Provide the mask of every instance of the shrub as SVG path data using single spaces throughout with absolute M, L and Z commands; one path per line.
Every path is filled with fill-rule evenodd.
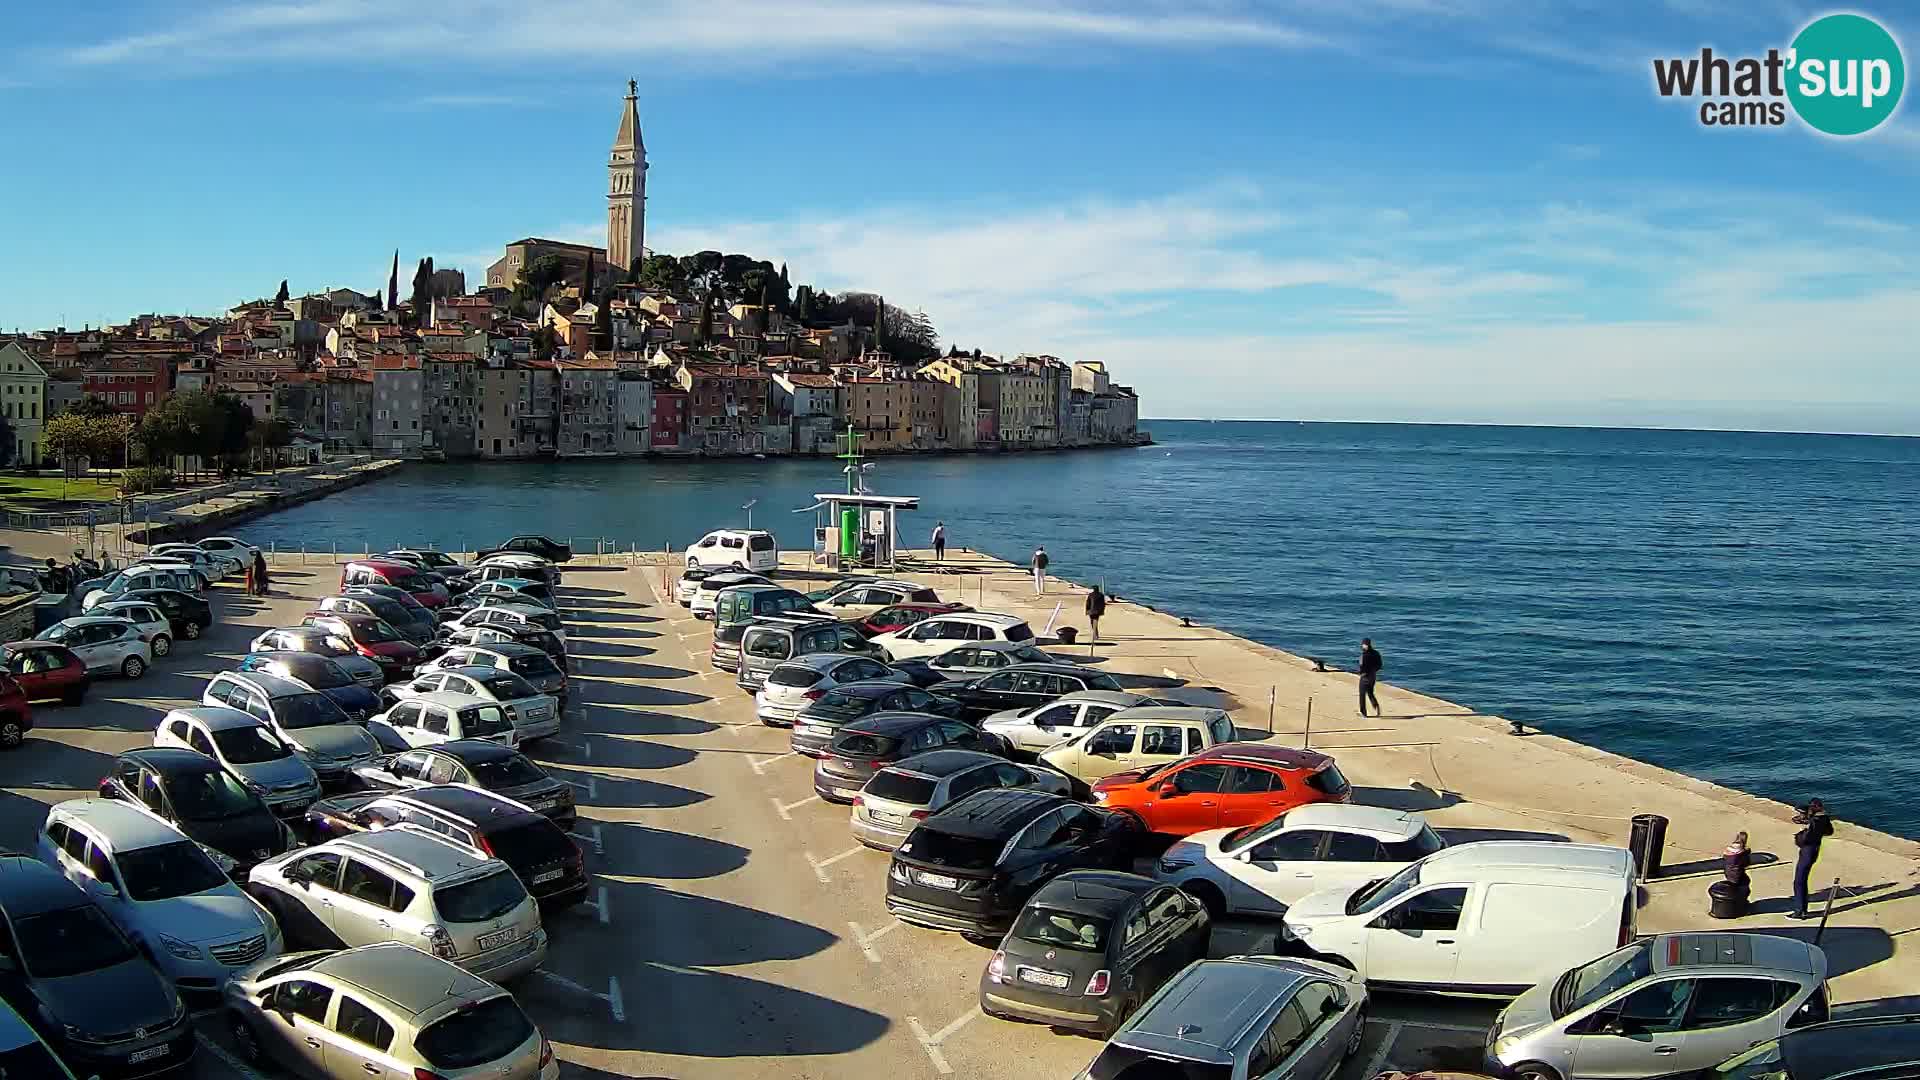
M 157 466 L 143 466 L 124 470 L 121 477 L 120 486 L 123 494 L 131 495 L 151 493 L 174 484 L 174 474 L 171 469 Z

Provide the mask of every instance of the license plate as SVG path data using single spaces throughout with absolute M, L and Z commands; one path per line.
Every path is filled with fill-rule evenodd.
M 926 873 L 920 873 L 916 875 L 917 883 L 931 887 L 950 889 L 956 888 L 958 884 L 958 879 L 951 876 Z
M 841 797 L 852 798 L 862 793 L 861 789 L 839 788 L 835 788 L 835 793 Z
M 1020 980 L 1034 984 L 1051 988 L 1062 989 L 1069 985 L 1069 979 L 1066 975 L 1026 968 L 1020 968 L 1018 974 Z
M 171 1048 L 165 1043 L 135 1052 L 129 1055 L 127 1059 L 128 1064 L 136 1064 L 166 1056 Z
M 541 884 L 560 879 L 563 875 L 563 870 L 554 869 L 536 874 L 533 879 L 534 884 Z
M 882 824 L 891 825 L 897 825 L 901 823 L 902 819 L 900 815 L 888 813 L 869 811 L 869 815 L 873 820 Z
M 519 935 L 517 929 L 509 929 L 479 936 L 476 940 L 477 947 L 481 950 L 489 950 L 510 943 Z

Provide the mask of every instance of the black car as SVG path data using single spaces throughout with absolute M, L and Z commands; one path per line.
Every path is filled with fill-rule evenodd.
M 933 692 L 959 700 L 968 717 L 979 718 L 1003 710 L 1024 709 L 1044 704 L 1065 694 L 1085 690 L 1124 691 L 1123 687 L 1113 676 L 1078 665 L 1032 663 L 1018 665 L 969 680 L 949 682 L 935 686 Z
M 1890 1015 L 1850 1017 L 1812 1024 L 1788 1031 L 1776 1039 L 1755 1045 L 1715 1067 L 1691 1074 L 1693 1080 L 1897 1080 L 1920 1075 L 1920 1015 L 1894 1013 Z M 1825 1003 L 1824 992 L 1812 999 Z
M 817 758 L 825 753 L 835 734 L 847 723 L 881 712 L 909 712 L 956 718 L 962 714 L 960 703 L 950 698 L 929 693 L 916 687 L 889 680 L 871 680 L 836 686 L 795 713 L 790 736 L 791 747 L 796 753 Z
M 841 727 L 816 762 L 813 783 L 817 794 L 828 802 L 849 804 L 877 771 L 905 758 L 939 749 L 962 749 L 1009 757 L 1012 749 L 1005 739 L 957 719 L 924 713 L 886 712 L 873 714 Z
M 996 1018 L 1037 1022 L 1107 1037 L 1164 983 L 1190 963 L 1207 957 L 1212 923 L 1203 904 L 1176 888 L 1133 873 L 1089 870 L 1065 873 L 1044 884 L 1025 904 L 980 979 L 981 1011 Z
M 949 676 L 930 667 L 924 659 L 911 659 L 893 662 L 889 666 L 889 670 L 908 683 L 922 689 L 927 689 L 954 681 Z
M 337 663 L 317 653 L 289 651 L 249 653 L 240 662 L 236 670 L 247 672 L 261 672 L 303 684 L 331 699 L 354 721 L 364 721 L 382 710 L 380 696 L 356 681 Z
M 489 555 L 506 552 L 514 552 L 534 555 L 554 563 L 564 563 L 570 561 L 573 553 L 570 547 L 543 536 L 533 535 L 523 535 L 513 537 L 497 546 L 480 552 L 476 556 L 476 562 Z
M 99 795 L 141 805 L 174 825 L 190 839 L 229 858 L 234 865 L 222 867 L 231 875 L 241 877 L 255 864 L 289 849 L 293 838 L 258 793 L 232 774 L 217 760 L 185 748 L 155 747 L 128 751 L 115 759 L 99 785 Z
M 175 637 L 189 640 L 198 638 L 213 622 L 213 615 L 208 601 L 191 593 L 172 589 L 140 589 L 126 592 L 114 599 L 132 601 L 136 600 L 155 604 L 167 618 Z
M 529 892 L 545 907 L 560 908 L 579 903 L 587 894 L 588 880 L 579 848 L 558 823 L 520 803 L 492 793 L 461 786 L 440 785 L 387 793 L 365 793 L 323 799 L 308 810 L 307 821 L 313 842 L 410 822 L 470 845 L 506 862 L 516 872 Z
M 444 648 L 462 645 L 483 645 L 504 642 L 526 645 L 542 650 L 561 670 L 567 670 L 570 666 L 565 644 L 550 630 L 536 626 L 508 623 L 490 623 L 485 625 L 466 627 L 450 630 L 442 628 L 443 636 L 438 643 Z
M 418 645 L 433 640 L 439 624 L 434 615 L 410 594 L 394 586 L 352 586 L 339 595 L 363 605 L 374 615 L 385 620 L 409 640 Z M 408 603 L 403 603 L 385 590 L 407 597 Z
M 951 804 L 921 822 L 895 852 L 888 872 L 887 909 L 902 922 L 980 936 L 1004 934 L 1029 898 L 1045 883 L 1064 872 L 1083 869 L 1125 869 L 1142 834 L 1132 818 L 1080 804 L 1066 797 L 1028 789 L 994 789 L 974 793 Z
M 0 994 L 21 1016 L 30 1018 L 76 1074 L 118 1078 L 140 1076 L 172 1069 L 190 1061 L 197 1047 L 189 1011 L 162 974 L 77 886 L 46 864 L 22 855 L 0 856 Z M 7 1073 L 36 1079 L 50 1075 L 30 1070 L 14 1073 L 9 1059 Z
M 567 827 L 576 820 L 577 814 L 571 785 L 550 776 L 519 751 L 486 740 L 466 739 L 410 750 L 395 756 L 379 768 L 363 768 L 358 775 L 371 786 L 395 791 L 442 784 L 468 784 L 521 803 Z

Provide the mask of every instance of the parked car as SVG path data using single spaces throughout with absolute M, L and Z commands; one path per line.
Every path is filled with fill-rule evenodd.
M 212 609 L 207 600 L 190 592 L 171 588 L 128 590 L 116 599 L 150 603 L 157 607 L 166 615 L 176 640 L 196 640 L 213 624 Z
M 1901 1080 L 1913 1074 L 1920 1059 L 1920 1014 L 1848 1018 L 1800 1026 L 1794 1021 L 1780 1038 L 1766 1041 L 1698 1074 L 1701 1080 Z
M 1018 643 L 1032 641 L 1033 633 L 1023 618 L 1013 615 L 969 611 L 929 617 L 901 630 L 878 635 L 872 639 L 893 661 L 940 656 L 954 648 L 969 643 L 1002 641 Z
M 1212 924 L 1205 906 L 1175 888 L 1132 873 L 1084 870 L 1063 874 L 1046 883 L 1027 901 L 981 975 L 979 995 L 981 1011 L 996 1018 L 1041 1023 L 1106 1037 L 1163 985 L 1194 962 L 1207 958 Z
M 1642 940 L 1553 976 L 1523 993 L 1497 1017 L 1490 1032 L 1489 1059 L 1502 1073 L 1526 1080 L 1559 1080 L 1563 1077 L 1664 1075 L 1708 1068 L 1759 1043 L 1778 1039 L 1790 1029 L 1828 1019 L 1827 960 L 1819 946 L 1788 937 L 1742 933 L 1675 933 Z
M 853 582 L 850 586 L 808 593 L 808 598 L 822 611 L 839 619 L 857 622 L 888 606 L 909 603 L 937 605 L 941 602 L 934 589 L 908 582 L 886 580 L 872 581 Z
M 235 561 L 189 544 L 172 543 L 157 545 L 147 551 L 148 560 L 165 559 L 184 563 L 202 575 L 210 582 L 222 580 L 240 572 L 241 568 Z
M 255 1068 L 283 1068 L 294 1075 L 322 1080 L 423 1077 L 499 1077 L 520 1080 L 557 1080 L 559 1070 L 550 1045 L 506 990 L 407 943 L 387 942 L 339 951 L 301 953 L 249 971 L 229 984 L 225 996 L 227 1021 L 238 1055 Z
M 354 724 L 332 699 L 301 685 L 260 672 L 229 672 L 216 675 L 203 693 L 202 704 L 210 706 L 229 706 L 263 721 L 310 766 L 324 785 L 346 781 L 353 770 L 379 756 L 379 746 L 365 728 Z
M 768 673 L 764 683 L 755 695 L 756 714 L 763 724 L 774 726 L 791 726 L 796 713 L 810 703 L 819 700 L 830 690 L 845 684 L 869 681 L 902 681 L 884 665 L 870 657 L 847 653 L 813 653 L 800 655 L 778 663 Z
M 770 580 L 757 574 L 735 572 L 715 573 L 703 573 L 692 595 L 688 606 L 695 617 L 704 619 L 712 617 L 719 594 L 727 588 L 746 585 L 770 585 Z
M 419 943 L 436 955 L 484 978 L 505 982 L 539 967 L 547 952 L 547 932 L 542 928 L 538 905 L 513 870 L 503 862 L 411 823 L 335 838 L 255 866 L 248 880 L 256 894 L 275 913 L 290 940 L 324 945 L 340 943 L 350 947 L 388 941 Z
M 562 571 L 553 562 L 532 554 L 516 552 L 498 552 L 483 556 L 469 569 L 467 583 L 471 585 L 484 581 L 514 578 L 525 578 L 544 582 L 557 589 L 562 579 Z
M 370 592 L 363 588 L 354 588 L 338 596 L 322 598 L 318 603 L 317 611 L 368 616 L 383 620 L 416 646 L 427 644 L 437 635 L 438 623 L 425 607 L 417 604 L 410 608 L 388 597 Z
M 857 629 L 848 624 L 810 613 L 797 612 L 787 615 L 758 618 L 749 623 L 741 639 L 736 684 L 751 692 L 758 691 L 776 665 L 795 657 L 813 654 L 835 654 L 873 656 L 878 652 Z
M 521 568 L 508 566 L 506 575 L 480 581 L 470 586 L 464 597 L 473 601 L 476 606 L 485 606 L 496 603 L 523 604 L 540 607 L 556 613 L 559 605 L 552 586 L 544 581 L 518 576 Z
M 1086 667 L 1062 663 L 1020 665 L 968 680 L 950 682 L 934 687 L 933 691 L 961 701 L 966 717 L 980 719 L 999 712 L 1028 709 L 1052 702 L 1063 695 L 1091 690 L 1119 693 L 1125 690 L 1113 676 Z
M 204 706 L 170 710 L 156 727 L 154 746 L 188 749 L 214 761 L 260 797 L 277 816 L 299 815 L 321 795 L 318 776 L 302 757 L 265 722 L 228 706 Z
M 83 616 L 64 620 L 40 631 L 40 639 L 64 646 L 80 658 L 90 673 L 115 673 L 130 679 L 140 678 L 151 665 L 152 651 L 147 641 L 132 623 L 123 619 Z
M 380 666 L 385 681 L 389 682 L 410 676 L 421 659 L 420 649 L 386 621 L 373 616 L 336 612 L 315 611 L 304 616 L 302 625 L 321 630 L 350 643 L 358 653 Z
M 147 954 L 180 991 L 213 992 L 238 969 L 282 950 L 282 939 L 274 920 L 217 866 L 203 847 L 157 817 L 120 802 L 103 799 L 73 799 L 53 805 L 37 839 L 36 855 L 81 888 L 140 950 Z
M 9 1076 L 45 1078 L 43 1080 L 76 1080 L 72 1071 L 54 1050 L 10 1004 L 0 999 L 0 1058 Z M 0 965 L 10 961 L 15 965 L 10 973 L 0 966 L 0 978 L 8 974 L 20 977 L 18 962 L 10 950 L 0 953 Z M 34 993 L 30 990 L 21 997 L 33 999 Z M 4 919 L 0 919 L 0 930 L 5 929 Z
M 1375 881 L 1447 846 L 1418 813 L 1324 801 L 1300 807 L 1264 823 L 1195 833 L 1169 847 L 1159 862 L 1159 876 L 1205 901 L 1216 916 L 1229 913 L 1281 915 L 1289 904 L 1314 891 Z
M 853 622 L 862 633 L 870 637 L 902 630 L 931 616 L 971 610 L 968 605 L 957 603 L 900 603 L 883 607 Z
M 1017 789 L 979 791 L 951 804 L 921 822 L 891 857 L 886 894 L 887 910 L 904 923 L 983 936 L 1003 934 L 1030 897 L 1053 876 L 1075 869 L 1127 869 L 1138 833 L 1131 821 L 1047 792 Z
M 1123 691 L 1084 690 L 1065 694 L 1048 703 L 989 714 L 981 722 L 981 727 L 1004 737 L 1019 750 L 1036 753 L 1093 728 L 1113 714 L 1129 708 L 1170 703 L 1149 696 Z
M 695 566 L 683 570 L 674 585 L 673 593 L 675 601 L 685 608 L 690 608 L 695 595 L 699 590 L 700 582 L 720 571 Z
M 1111 809 L 1136 816 L 1148 832 L 1177 837 L 1210 830 L 1260 824 L 1292 809 L 1312 803 L 1345 803 L 1351 800 L 1351 787 L 1331 757 L 1317 752 L 1257 743 L 1228 743 L 1215 746 L 1171 764 L 1109 775 L 1093 784 L 1092 801 Z
M 1012 751 L 1005 741 L 962 721 L 931 714 L 882 712 L 856 720 L 842 727 L 816 761 L 813 781 L 815 791 L 827 802 L 851 804 L 878 769 L 913 756 L 941 749 L 961 749 L 1005 757 Z
M 207 584 L 206 577 L 185 564 L 173 564 L 165 566 L 136 565 L 114 575 L 103 584 L 85 593 L 80 607 L 84 611 L 110 600 L 128 598 L 128 594 L 150 590 L 172 590 L 193 594 L 203 591 Z
M 423 605 L 409 592 L 397 586 L 376 583 L 355 585 L 348 588 L 342 595 L 351 596 L 366 594 L 374 594 L 392 600 L 404 607 L 416 622 L 437 623 L 437 612 L 445 609 L 430 609 Z
M 194 542 L 203 549 L 213 553 L 227 555 L 243 565 L 250 564 L 263 553 L 261 549 L 238 538 L 227 536 L 214 536 L 200 539 Z
M 375 789 L 394 791 L 446 784 L 463 784 L 483 789 L 525 805 L 569 827 L 577 816 L 572 786 L 548 774 L 519 751 L 492 742 L 464 740 L 406 751 L 363 772 L 363 778 Z
M 364 721 L 381 710 L 381 697 L 362 684 L 331 659 L 314 653 L 283 651 L 247 654 L 235 668 L 241 672 L 257 672 L 275 676 L 318 692 L 329 698 L 353 721 Z
M 740 644 L 747 628 L 746 624 L 734 624 L 734 625 L 715 628 L 709 652 L 710 663 L 717 670 L 737 673 L 740 661 Z
M 152 747 L 125 752 L 114 759 L 96 789 L 101 798 L 117 800 L 146 812 L 174 827 L 202 846 L 225 873 L 243 875 L 248 866 L 289 848 L 292 838 L 260 794 L 225 769 L 219 761 L 184 747 Z
M 65 645 L 41 640 L 25 640 L 3 645 L 7 673 L 28 701 L 57 700 L 66 705 L 78 705 L 83 701 L 90 685 L 91 677 L 84 662 Z
M 1072 783 L 1064 776 L 1044 769 L 1014 763 L 996 754 L 957 749 L 939 749 L 911 756 L 878 769 L 852 800 L 851 828 L 855 839 L 870 847 L 892 851 L 905 840 L 917 823 L 945 806 L 976 791 L 997 788 L 1027 788 L 1070 796 Z
M 562 621 L 552 609 L 534 603 L 487 604 L 468 611 L 445 624 L 448 629 L 490 626 L 505 629 L 536 629 L 548 631 L 565 643 L 566 635 Z
M 21 747 L 27 732 L 33 727 L 31 707 L 27 694 L 11 676 L 0 674 L 0 750 L 12 750 Z
M 1082 1075 L 1090 1080 L 1128 1080 L 1141 1062 L 1165 1062 L 1170 1075 L 1222 1078 L 1328 1080 L 1360 1049 L 1364 1034 L 1368 996 L 1365 986 L 1337 968 L 1296 959 L 1245 956 L 1196 962 L 1179 973 L 1125 1021 Z
M 89 614 L 96 617 L 120 619 L 132 624 L 147 642 L 153 656 L 159 658 L 169 655 L 173 639 L 172 621 L 155 603 L 139 600 L 115 600 L 96 605 Z
M 0 855 L 0 995 L 16 1011 L 37 1019 L 66 1063 L 88 1076 L 137 1077 L 190 1063 L 198 1047 L 188 1008 L 169 982 L 92 899 L 51 865 L 20 855 Z M 59 1076 L 7 1055 L 7 1072 L 22 1079 Z
M 889 678 L 876 681 L 840 684 L 794 713 L 789 746 L 795 753 L 816 758 L 822 755 L 833 738 L 845 724 L 881 713 L 904 712 L 958 719 L 958 703 Z
M 443 691 L 412 697 L 395 705 L 377 718 L 397 731 L 410 746 L 419 747 L 466 739 L 483 739 L 511 747 L 518 746 L 518 731 L 501 705 L 485 697 Z
M 554 665 L 564 671 L 571 666 L 565 646 L 559 638 L 551 632 L 538 627 L 505 623 L 456 629 L 449 632 L 431 648 L 447 649 L 464 646 L 510 645 L 530 646 L 544 653 Z
M 565 563 L 571 560 L 573 553 L 570 546 L 540 535 L 517 535 L 492 548 L 478 552 L 477 559 L 484 559 L 489 556 L 504 553 L 530 554 L 553 563 Z
M 432 572 L 463 571 L 467 568 L 450 555 L 437 550 L 424 548 L 410 548 L 384 553 L 383 557 L 412 563 Z
M 975 644 L 956 645 L 928 656 L 894 660 L 896 668 L 925 673 L 933 682 L 924 682 L 916 673 L 916 682 L 927 685 L 947 680 L 964 680 L 992 673 L 1016 664 L 1061 662 L 1059 658 L 1047 653 L 1030 641 L 986 641 Z
M 1413 863 L 1392 876 L 1357 887 L 1334 888 L 1310 893 L 1288 906 L 1284 934 L 1320 956 L 1346 964 L 1370 983 L 1413 989 L 1514 994 L 1633 940 L 1637 892 L 1632 857 L 1626 849 L 1584 844 L 1525 841 L 1488 841 L 1451 846 Z
M 522 742 L 557 734 L 561 726 L 562 714 L 558 698 L 541 692 L 524 678 L 508 670 L 483 665 L 448 669 L 430 668 L 408 682 L 394 684 L 386 689 L 388 697 L 395 703 L 442 691 L 473 696 L 496 702 L 505 708 Z
M 685 557 L 686 568 L 722 566 L 740 570 L 771 572 L 778 567 L 778 545 L 771 533 L 760 530 L 733 530 L 723 529 L 710 532 L 688 548 Z
M 1229 716 L 1221 709 L 1187 706 L 1145 706 L 1119 711 L 1082 735 L 1073 736 L 1039 754 L 1041 762 L 1091 784 L 1113 774 L 1162 766 L 1213 746 L 1235 741 L 1238 732 Z
M 440 784 L 399 791 L 334 796 L 315 805 L 306 816 L 309 834 L 315 841 L 411 823 L 502 860 L 519 875 L 527 890 L 548 910 L 572 906 L 585 898 L 589 884 L 580 850 L 561 825 L 527 805 L 484 789 L 463 784 Z
M 736 585 L 720 591 L 714 603 L 713 618 L 717 628 L 749 623 L 761 617 L 805 612 L 817 613 L 803 594 L 777 585 Z
M 435 609 L 447 603 L 450 596 L 449 590 L 437 575 L 408 563 L 379 559 L 351 561 L 343 567 L 338 586 L 342 592 L 356 586 L 384 584 L 400 588 L 412 595 L 424 607 Z
M 313 653 L 331 659 L 363 686 L 377 691 L 386 683 L 382 667 L 355 649 L 350 641 L 324 629 L 302 626 L 269 630 L 255 637 L 249 646 L 251 652 L 260 653 L 284 651 Z
M 556 697 L 564 707 L 570 693 L 566 672 L 540 649 L 524 644 L 488 643 L 452 647 L 425 665 L 426 669 L 444 671 L 467 667 L 489 667 L 510 672 L 524 679 L 541 692 Z

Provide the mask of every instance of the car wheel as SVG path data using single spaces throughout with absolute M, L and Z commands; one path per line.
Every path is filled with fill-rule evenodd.
M 137 679 L 144 675 L 147 665 L 138 655 L 129 655 L 123 661 L 120 667 L 121 674 L 128 679 Z
M 1225 896 L 1217 886 L 1202 879 L 1181 883 L 1178 887 L 1203 905 L 1212 919 L 1217 920 L 1224 918 L 1228 914 Z
M 1358 1053 L 1363 1042 L 1365 1029 L 1367 1021 L 1363 1008 L 1356 1019 L 1353 1030 L 1343 1050 L 1342 1057 L 1343 1061 L 1350 1059 Z
M 1550 1066 L 1537 1062 L 1527 1062 L 1514 1067 L 1511 1074 L 1518 1080 L 1562 1080 L 1560 1074 Z
M 187 622 L 184 627 L 181 635 L 190 640 L 196 639 L 200 637 L 202 632 L 202 628 L 199 623 L 191 622 Z
M 171 638 L 165 634 L 159 634 L 154 637 L 150 644 L 153 654 L 157 657 L 163 657 L 169 655 L 171 648 Z
M 0 750 L 11 750 L 16 749 L 23 743 L 25 731 L 19 719 L 11 716 L 0 719 Z
M 233 1043 L 239 1057 L 248 1064 L 254 1066 L 268 1065 L 257 1034 L 250 1023 L 236 1012 L 229 1016 L 229 1025 Z

